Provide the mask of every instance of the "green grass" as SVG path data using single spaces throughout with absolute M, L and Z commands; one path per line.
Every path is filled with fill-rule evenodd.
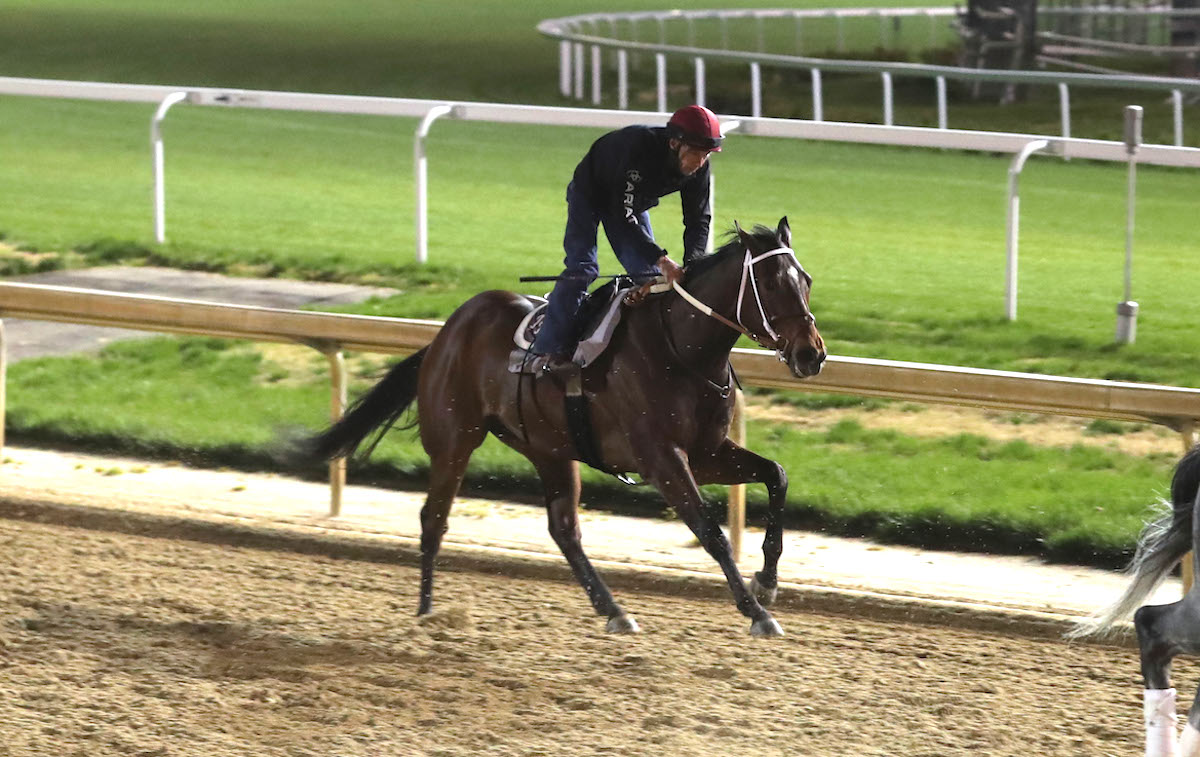
M 168 245 L 151 239 L 148 106 L 0 96 L 0 155 L 19 157 L 0 161 L 0 237 L 22 249 L 73 254 L 1 263 L 6 270 L 125 261 L 229 272 L 387 284 L 402 294 L 353 308 L 356 312 L 441 318 L 479 289 L 515 287 L 520 274 L 557 272 L 566 180 L 596 130 L 440 121 L 430 137 L 430 265 L 413 263 L 413 120 L 177 107 L 166 120 Z M 1137 345 L 1112 345 L 1124 250 L 1125 167 L 1034 158 L 1022 177 L 1020 320 L 1003 321 L 1004 205 L 1008 157 L 732 136 L 717 164 L 717 228 L 790 218 L 801 260 L 816 279 L 812 303 L 833 354 L 1200 386 L 1200 340 L 1195 336 L 1193 206 L 1199 185 L 1193 172 L 1142 168 L 1139 174 L 1134 297 L 1142 304 Z M 597 10 L 584 1 L 399 3 L 375 0 L 343 5 L 265 0 L 195 4 L 0 0 L 0 75 L 563 104 L 557 92 L 557 46 L 533 31 L 540 19 Z M 791 478 L 791 522 L 925 545 L 1029 552 L 1110 565 L 1127 550 L 1150 501 L 1169 481 L 1170 459 L 1128 457 L 1097 447 L 1058 449 L 964 437 L 930 440 L 843 424 L 825 432 L 752 424 L 751 446 L 783 462 Z M 164 340 L 110 347 L 102 356 L 24 361 L 9 369 L 8 423 L 14 438 L 242 465 L 274 466 L 269 445 L 279 428 L 321 426 L 328 393 L 318 371 L 268 365 L 255 350 L 219 340 Z M 951 126 L 1056 133 L 1055 93 L 1034 91 L 1023 105 L 1000 109 L 970 100 L 952 91 Z M 474 457 L 470 486 L 527 495 L 536 489 L 529 464 L 492 440 Z M 826 76 L 826 118 L 878 121 L 878 81 L 873 77 Z M 415 441 L 395 434 L 360 474 L 418 487 L 429 463 Z M 1114 138 L 1126 94 L 1074 92 L 1076 136 Z M 807 74 L 766 71 L 768 114 L 807 116 Z M 657 497 L 588 473 L 586 497 L 591 504 L 657 510 Z M 710 98 L 716 110 L 746 111 L 749 100 L 744 70 L 713 65 Z M 898 122 L 933 123 L 932 86 L 897 80 Z M 652 213 L 659 240 L 676 251 L 681 230 L 676 199 Z M 1147 102 L 1147 139 L 1163 141 L 1170 128 L 1162 102 Z M 652 107 L 652 65 L 634 70 L 633 106 Z M 778 400 L 819 410 L 847 400 L 799 394 Z M 660 9 L 660 2 L 608 3 L 604 9 Z M 671 82 L 690 82 L 689 67 L 672 66 Z M 831 29 L 805 43 L 830 48 Z M 1093 424 L 1094 437 L 1119 433 L 1111 425 Z M 602 270 L 618 270 L 610 252 L 602 253 Z M 672 105 L 688 99 L 686 87 L 673 90 Z M 767 44 L 787 43 L 774 28 Z
M 790 479 L 788 524 L 923 546 L 1036 554 L 1059 560 L 1108 565 L 1122 562 L 1154 496 L 1163 494 L 1173 459 L 1168 456 L 1132 457 L 1096 447 L 1049 448 L 966 435 L 926 440 L 895 431 L 870 431 L 853 421 L 843 421 L 821 432 L 775 423 L 750 424 L 748 444 L 784 464 Z M 99 356 L 27 360 L 11 367 L 9 423 L 18 439 L 53 444 L 84 444 L 104 450 L 188 460 L 199 464 L 279 468 L 277 438 L 323 425 L 328 390 L 322 374 L 322 359 L 314 352 L 308 365 L 280 367 L 246 344 L 224 340 L 160 338 L 108 346 Z M 466 490 L 536 498 L 538 489 L 529 462 L 491 438 L 473 457 Z M 430 463 L 412 433 L 392 432 L 379 447 L 369 463 L 352 465 L 354 480 L 421 488 Z M 628 489 L 606 476 L 585 469 L 585 506 L 660 513 L 662 502 L 650 489 Z M 750 486 L 750 521 L 761 522 L 766 491 Z M 713 503 L 724 501 L 723 487 L 708 487 L 706 494 Z M 360 375 L 353 387 L 356 394 L 370 383 Z M 297 471 L 319 477 L 320 469 Z
M 443 122 L 430 138 L 430 262 L 420 267 L 413 260 L 411 120 L 181 108 L 168 124 L 167 246 L 152 243 L 144 126 L 150 109 L 134 105 L 0 99 L 0 118 L 16 125 L 0 135 L 0 151 L 24 158 L 0 164 L 0 224 L 10 241 L 37 250 L 83 250 L 96 262 L 129 257 L 182 267 L 392 284 L 405 293 L 372 311 L 415 317 L 442 317 L 480 288 L 515 288 L 520 274 L 553 273 L 559 265 L 564 185 L 583 147 L 600 132 L 586 129 Z M 1194 241 L 1188 210 L 1199 182 L 1191 171 L 1143 168 L 1139 173 L 1134 295 L 1141 304 L 1137 345 L 1113 347 L 1116 302 L 1123 296 L 1125 169 L 1119 165 L 1034 159 L 1023 174 L 1019 321 L 1003 321 L 1005 157 L 785 140 L 733 138 L 717 165 L 716 223 L 719 228 L 789 217 L 802 260 L 816 280 L 813 303 L 834 354 L 1200 386 L 1200 342 L 1195 334 L 1189 271 Z M 661 242 L 677 250 L 681 232 L 676 199 L 668 198 L 652 215 Z M 607 250 L 601 268 L 618 270 Z

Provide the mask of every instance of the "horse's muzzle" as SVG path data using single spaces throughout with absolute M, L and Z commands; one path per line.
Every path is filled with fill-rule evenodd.
M 793 346 L 784 353 L 786 363 L 793 374 L 798 378 L 805 378 L 817 375 L 820 371 L 827 356 L 825 350 L 808 344 L 802 344 Z

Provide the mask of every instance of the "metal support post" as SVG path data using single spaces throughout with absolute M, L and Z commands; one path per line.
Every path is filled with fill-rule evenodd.
M 659 112 L 667 112 L 667 87 L 666 56 L 662 53 L 655 53 L 656 67 L 656 72 L 657 106 Z
M 622 48 L 617 51 L 618 73 L 618 109 L 623 110 L 628 109 L 628 51 Z
M 561 40 L 559 46 L 559 80 L 560 94 L 564 97 L 569 97 L 571 92 L 571 43 L 566 40 Z
M 745 484 L 736 484 L 729 487 L 728 502 L 728 524 L 729 538 L 735 563 L 741 560 L 743 536 L 745 524 Z M 746 445 L 745 399 L 741 390 L 737 389 L 735 393 L 735 402 L 730 435 L 731 440 L 741 446 Z
M 884 125 L 891 126 L 894 124 L 894 110 L 892 77 L 889 72 L 881 72 L 883 92 Z
M 1019 213 L 1019 176 L 1028 158 L 1036 152 L 1046 149 L 1049 145 L 1049 140 L 1037 140 L 1028 143 L 1013 157 L 1008 172 L 1008 204 L 1006 244 L 1006 319 L 1014 322 L 1017 317 L 1018 262 Z
M 823 104 L 821 71 L 815 68 L 811 70 L 812 93 L 813 109 L 812 120 L 816 122 L 823 122 Z
M 948 128 L 947 88 L 945 76 L 936 77 L 938 121 L 938 128 L 944 130 Z
M 584 47 L 582 43 L 573 43 L 574 55 L 574 84 L 573 95 L 575 99 L 580 100 L 584 98 Z
M 1124 278 L 1124 300 L 1117 305 L 1116 343 L 1121 344 L 1130 344 L 1135 342 L 1138 310 L 1138 303 L 1132 300 L 1133 239 L 1136 189 L 1136 156 L 1142 140 L 1143 109 L 1139 106 L 1129 105 L 1124 110 L 1124 140 L 1128 157 L 1127 208 L 1126 226 Z
M 162 122 L 171 107 L 187 98 L 187 93 L 182 91 L 170 94 L 160 103 L 152 118 L 150 126 L 152 154 L 154 190 L 154 230 L 156 242 L 165 243 L 165 196 L 164 151 L 161 127 Z
M 762 99 L 761 70 L 759 62 L 750 62 L 751 106 L 751 115 L 757 119 L 762 116 Z
M 592 103 L 598 106 L 601 102 L 601 73 L 602 51 L 599 46 L 592 46 L 591 51 L 591 58 L 592 80 L 591 84 L 592 98 Z
M 427 212 L 427 159 L 425 149 L 425 140 L 434 121 L 440 117 L 452 112 L 452 107 L 448 105 L 439 105 L 430 109 L 419 124 L 414 141 L 414 168 L 416 187 L 416 202 L 415 206 L 416 224 L 416 262 L 425 263 L 428 255 L 427 244 L 428 229 Z
M 335 423 L 342 419 L 347 403 L 347 374 L 343 352 L 335 347 L 324 352 L 330 366 L 331 386 L 331 421 Z M 331 492 L 330 507 L 330 517 L 338 517 L 341 513 L 342 497 L 346 479 L 346 467 L 347 461 L 344 456 L 330 460 L 329 471 Z
M 1171 95 L 1173 110 L 1174 142 L 1175 146 L 1183 147 L 1183 103 L 1182 92 L 1176 89 L 1172 91 Z

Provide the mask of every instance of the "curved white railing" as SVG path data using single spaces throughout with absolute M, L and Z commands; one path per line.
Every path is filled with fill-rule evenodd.
M 933 79 L 936 90 L 939 128 L 948 128 L 946 80 L 1055 86 L 1059 94 L 1063 138 L 1071 136 L 1069 87 L 1082 86 L 1129 89 L 1134 91 L 1171 93 L 1175 145 L 1183 145 L 1183 108 L 1185 95 L 1200 96 L 1200 80 L 1174 77 L 1033 71 L 993 70 L 901 62 L 842 60 L 766 51 L 766 23 L 790 19 L 796 26 L 796 48 L 803 49 L 801 30 L 806 22 L 831 19 L 838 25 L 837 48 L 844 49 L 843 21 L 876 18 L 880 25 L 880 46 L 885 47 L 899 35 L 899 24 L 905 19 L 926 18 L 931 41 L 936 35 L 936 22 L 956 17 L 957 11 L 952 7 L 884 8 L 669 11 L 625 13 L 597 13 L 545 20 L 536 27 L 541 34 L 560 41 L 560 91 L 564 96 L 585 99 L 585 73 L 590 73 L 592 104 L 602 103 L 603 53 L 610 50 L 615 58 L 618 109 L 629 108 L 629 56 L 643 54 L 654 56 L 657 110 L 668 111 L 667 57 L 690 61 L 694 69 L 694 101 L 704 104 L 707 93 L 707 65 L 710 60 L 747 66 L 751 93 L 750 117 L 763 117 L 762 66 L 810 71 L 812 86 L 812 121 L 823 121 L 822 72 L 879 74 L 883 96 L 882 123 L 894 124 L 893 78 L 901 76 Z M 728 49 L 728 21 L 752 18 L 756 25 L 756 50 Z M 721 24 L 722 49 L 697 45 L 696 24 L 711 21 Z M 685 24 L 687 44 L 668 43 L 668 26 Z M 1200 9 L 1171 11 L 1142 9 L 1142 15 L 1199 16 Z M 655 27 L 657 40 L 638 39 L 647 23 Z M 1100 12 L 1096 9 L 1054 9 L 1056 13 Z M 622 29 L 628 29 L 628 38 L 622 38 Z

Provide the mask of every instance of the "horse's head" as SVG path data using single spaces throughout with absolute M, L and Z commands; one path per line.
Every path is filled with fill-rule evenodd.
M 740 281 L 732 318 L 744 328 L 753 339 L 769 349 L 773 349 L 796 377 L 803 378 L 818 374 L 826 357 L 825 346 L 809 306 L 812 277 L 803 269 L 791 248 L 791 231 L 785 216 L 774 230 L 761 225 L 748 232 L 735 223 L 736 238 L 719 251 L 736 258 L 738 252 L 728 248 L 737 247 L 741 252 Z

